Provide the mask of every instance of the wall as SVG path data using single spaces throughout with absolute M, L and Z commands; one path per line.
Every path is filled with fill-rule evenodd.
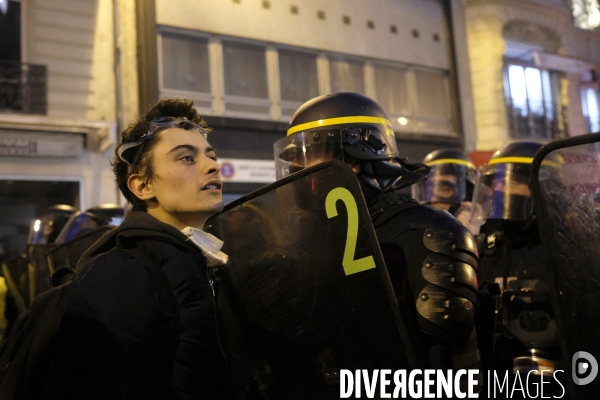
M 475 150 L 477 140 L 477 128 L 475 118 L 473 91 L 471 83 L 471 67 L 468 55 L 467 36 L 465 15 L 465 11 L 463 7 L 462 0 L 451 0 L 452 25 L 454 40 L 454 47 L 456 63 L 456 69 L 458 84 L 458 93 L 460 100 L 460 106 L 462 121 L 462 128 L 464 140 L 464 148 L 467 152 Z
M 448 57 L 443 9 L 439 0 L 330 0 L 325 2 L 316 0 L 290 1 L 286 0 L 216 0 L 156 0 L 156 12 L 157 24 L 297 46 L 424 65 L 448 69 Z M 345 16 L 350 18 L 350 25 L 344 24 L 343 20 Z M 368 20 L 374 22 L 374 29 L 368 29 Z M 397 28 L 397 34 L 391 33 L 391 24 Z M 325 19 L 318 19 L 318 12 L 324 13 Z M 413 37 L 413 30 L 418 30 L 418 37 Z M 292 13 L 292 7 L 296 7 L 297 13 Z M 434 35 L 438 35 L 439 41 L 434 41 Z M 269 8 L 263 6 L 268 2 Z
M 117 104 L 117 110 L 120 110 L 118 117 L 119 121 L 118 127 L 120 131 L 131 121 L 136 118 L 139 111 L 138 75 L 137 64 L 137 48 L 136 15 L 135 0 L 116 0 L 117 6 L 116 14 L 118 19 L 118 25 L 117 30 L 119 34 L 115 41 L 116 46 L 118 50 L 118 67 L 119 78 L 117 88 L 120 98 Z
M 113 58 L 113 35 L 112 2 L 105 0 L 27 0 L 26 5 L 28 15 L 23 28 L 27 30 L 27 62 L 46 65 L 48 72 L 48 116 L 98 120 L 115 120 Z
M 486 15 L 477 9 L 479 15 L 474 15 L 473 9 L 466 9 L 467 23 L 467 38 L 469 50 L 469 59 L 473 92 L 475 117 L 477 130 L 476 150 L 489 150 L 499 148 L 508 139 L 508 132 L 504 99 L 502 72 L 502 57 L 507 47 L 501 35 L 503 22 L 492 9 Z

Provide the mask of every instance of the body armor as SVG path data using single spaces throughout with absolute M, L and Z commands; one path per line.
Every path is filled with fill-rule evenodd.
M 549 274 L 549 264 L 540 239 L 537 223 L 534 218 L 523 222 L 499 223 L 487 222 L 486 229 L 494 229 L 481 235 L 480 281 L 484 290 L 492 285 L 496 286 L 494 293 L 493 304 L 488 305 L 489 315 L 495 315 L 495 320 L 489 325 L 494 326 L 492 348 L 484 350 L 491 356 L 492 363 L 489 368 L 504 371 L 519 367 L 519 358 L 530 357 L 534 360 L 557 360 L 560 356 L 560 350 L 558 346 L 558 333 L 556 319 L 551 300 L 552 283 Z
M 484 350 L 487 360 L 491 361 L 490 369 L 526 372 L 554 371 L 559 354 L 556 318 L 552 304 L 552 283 L 549 275 L 550 267 L 541 243 L 531 192 L 531 166 L 535 155 L 543 145 L 533 141 L 519 141 L 511 143 L 494 153 L 476 184 L 470 224 L 474 227 L 483 226 L 483 233 L 479 239 L 481 247 L 480 279 L 484 309 L 488 319 L 482 326 L 491 327 L 487 335 L 481 336 L 490 338 Z M 559 156 L 545 161 L 544 166 L 546 174 L 560 174 L 562 161 Z
M 378 197 L 369 209 L 373 223 L 400 307 L 411 328 L 411 341 L 416 344 L 419 360 L 430 360 L 424 367 L 445 368 L 476 368 L 479 362 L 479 354 L 475 330 L 475 309 L 477 305 L 477 266 L 478 254 L 473 238 L 466 228 L 447 212 L 428 206 L 420 205 L 413 199 L 393 194 L 385 194 Z

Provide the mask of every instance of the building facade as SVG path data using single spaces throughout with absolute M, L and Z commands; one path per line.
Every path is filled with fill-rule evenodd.
M 246 173 L 239 179 L 236 170 L 253 168 L 251 162 L 272 162 L 272 143 L 284 135 L 293 112 L 304 102 L 316 96 L 341 91 L 360 92 L 376 100 L 390 117 L 402 155 L 419 162 L 429 152 L 439 147 L 474 148 L 475 132 L 468 65 L 465 61 L 467 54 L 462 5 L 461 1 L 423 0 L 333 0 L 329 1 L 247 0 L 182 0 L 177 2 L 154 0 L 138 2 L 138 32 L 140 39 L 140 109 L 164 97 L 185 97 L 194 99 L 201 113 L 215 130 L 210 139 L 230 168 L 224 171 L 226 198 L 233 198 L 259 187 L 266 182 L 250 182 Z
M 520 139 L 535 139 L 546 141 L 558 138 L 600 131 L 598 92 L 598 67 L 600 63 L 600 6 L 597 0 L 464 0 L 469 62 L 470 63 L 477 134 L 476 149 L 480 151 L 493 151 L 509 140 Z
M 392 122 L 401 155 L 418 162 L 430 151 L 442 147 L 476 149 L 478 139 L 468 58 L 465 5 L 459 0 L 331 0 L 326 2 L 283 0 L 0 0 L 0 206 L 0 244 L 12 253 L 25 242 L 30 221 L 51 204 L 66 203 L 82 210 L 103 203 L 122 203 L 110 166 L 117 134 L 132 118 L 163 97 L 191 97 L 214 131 L 209 138 L 224 162 L 224 200 L 231 200 L 274 180 L 272 143 L 285 135 L 290 117 L 299 105 L 317 95 L 350 90 L 371 96 L 386 110 Z
M 31 221 L 45 211 L 46 207 L 57 203 L 70 205 L 83 210 L 99 204 L 121 202 L 110 165 L 120 117 L 132 118 L 137 112 L 137 65 L 135 61 L 135 24 L 134 1 L 115 2 L 104 0 L 1 0 L 0 8 L 0 249 L 7 257 L 23 251 Z M 134 61 L 130 69 L 117 70 L 119 58 L 126 58 L 129 53 Z M 129 79 L 134 90 L 126 90 L 123 81 Z M 127 26 L 132 26 L 133 30 L 127 33 Z M 115 51 L 129 46 L 130 50 Z M 124 30 L 123 38 L 116 36 Z M 125 27 L 120 31 L 119 22 Z

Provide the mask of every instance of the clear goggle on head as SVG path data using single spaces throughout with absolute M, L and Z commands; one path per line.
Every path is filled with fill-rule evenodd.
M 121 144 L 118 149 L 117 152 L 119 159 L 126 163 L 131 171 L 138 160 L 143 145 L 150 139 L 159 133 L 172 128 L 179 127 L 186 129 L 195 129 L 207 138 L 208 132 L 206 129 L 194 122 L 189 120 L 185 117 L 162 117 L 150 122 L 150 127 L 147 132 L 135 141 Z M 140 149 L 131 162 L 124 157 L 124 153 L 128 150 L 140 145 Z

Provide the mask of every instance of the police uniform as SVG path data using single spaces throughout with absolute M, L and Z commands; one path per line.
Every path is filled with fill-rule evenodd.
M 541 242 L 529 187 L 532 159 L 543 144 L 535 142 L 514 142 L 497 151 L 484 169 L 475 186 L 471 224 L 476 227 L 483 225 L 477 239 L 480 244 L 480 279 L 482 291 L 482 308 L 487 321 L 483 325 L 488 332 L 481 336 L 491 338 L 482 349 L 488 359 L 493 361 L 488 367 L 502 371 L 554 370 L 554 363 L 560 356 L 557 325 L 551 299 L 552 285 L 549 273 L 549 263 Z
M 341 160 L 353 167 L 360 182 L 404 319 L 410 321 L 408 329 L 411 343 L 422 368 L 473 368 L 478 365 L 479 355 L 475 332 L 475 308 L 477 304 L 477 251 L 472 234 L 448 212 L 420 204 L 411 198 L 395 195 L 393 191 L 411 185 L 425 178 L 430 168 L 422 164 L 411 164 L 405 159 L 399 158 L 395 135 L 383 110 L 371 98 L 355 93 L 337 93 L 312 99 L 299 108 L 292 119 L 287 136 L 274 143 L 276 168 L 278 179 L 303 168 L 331 159 Z

